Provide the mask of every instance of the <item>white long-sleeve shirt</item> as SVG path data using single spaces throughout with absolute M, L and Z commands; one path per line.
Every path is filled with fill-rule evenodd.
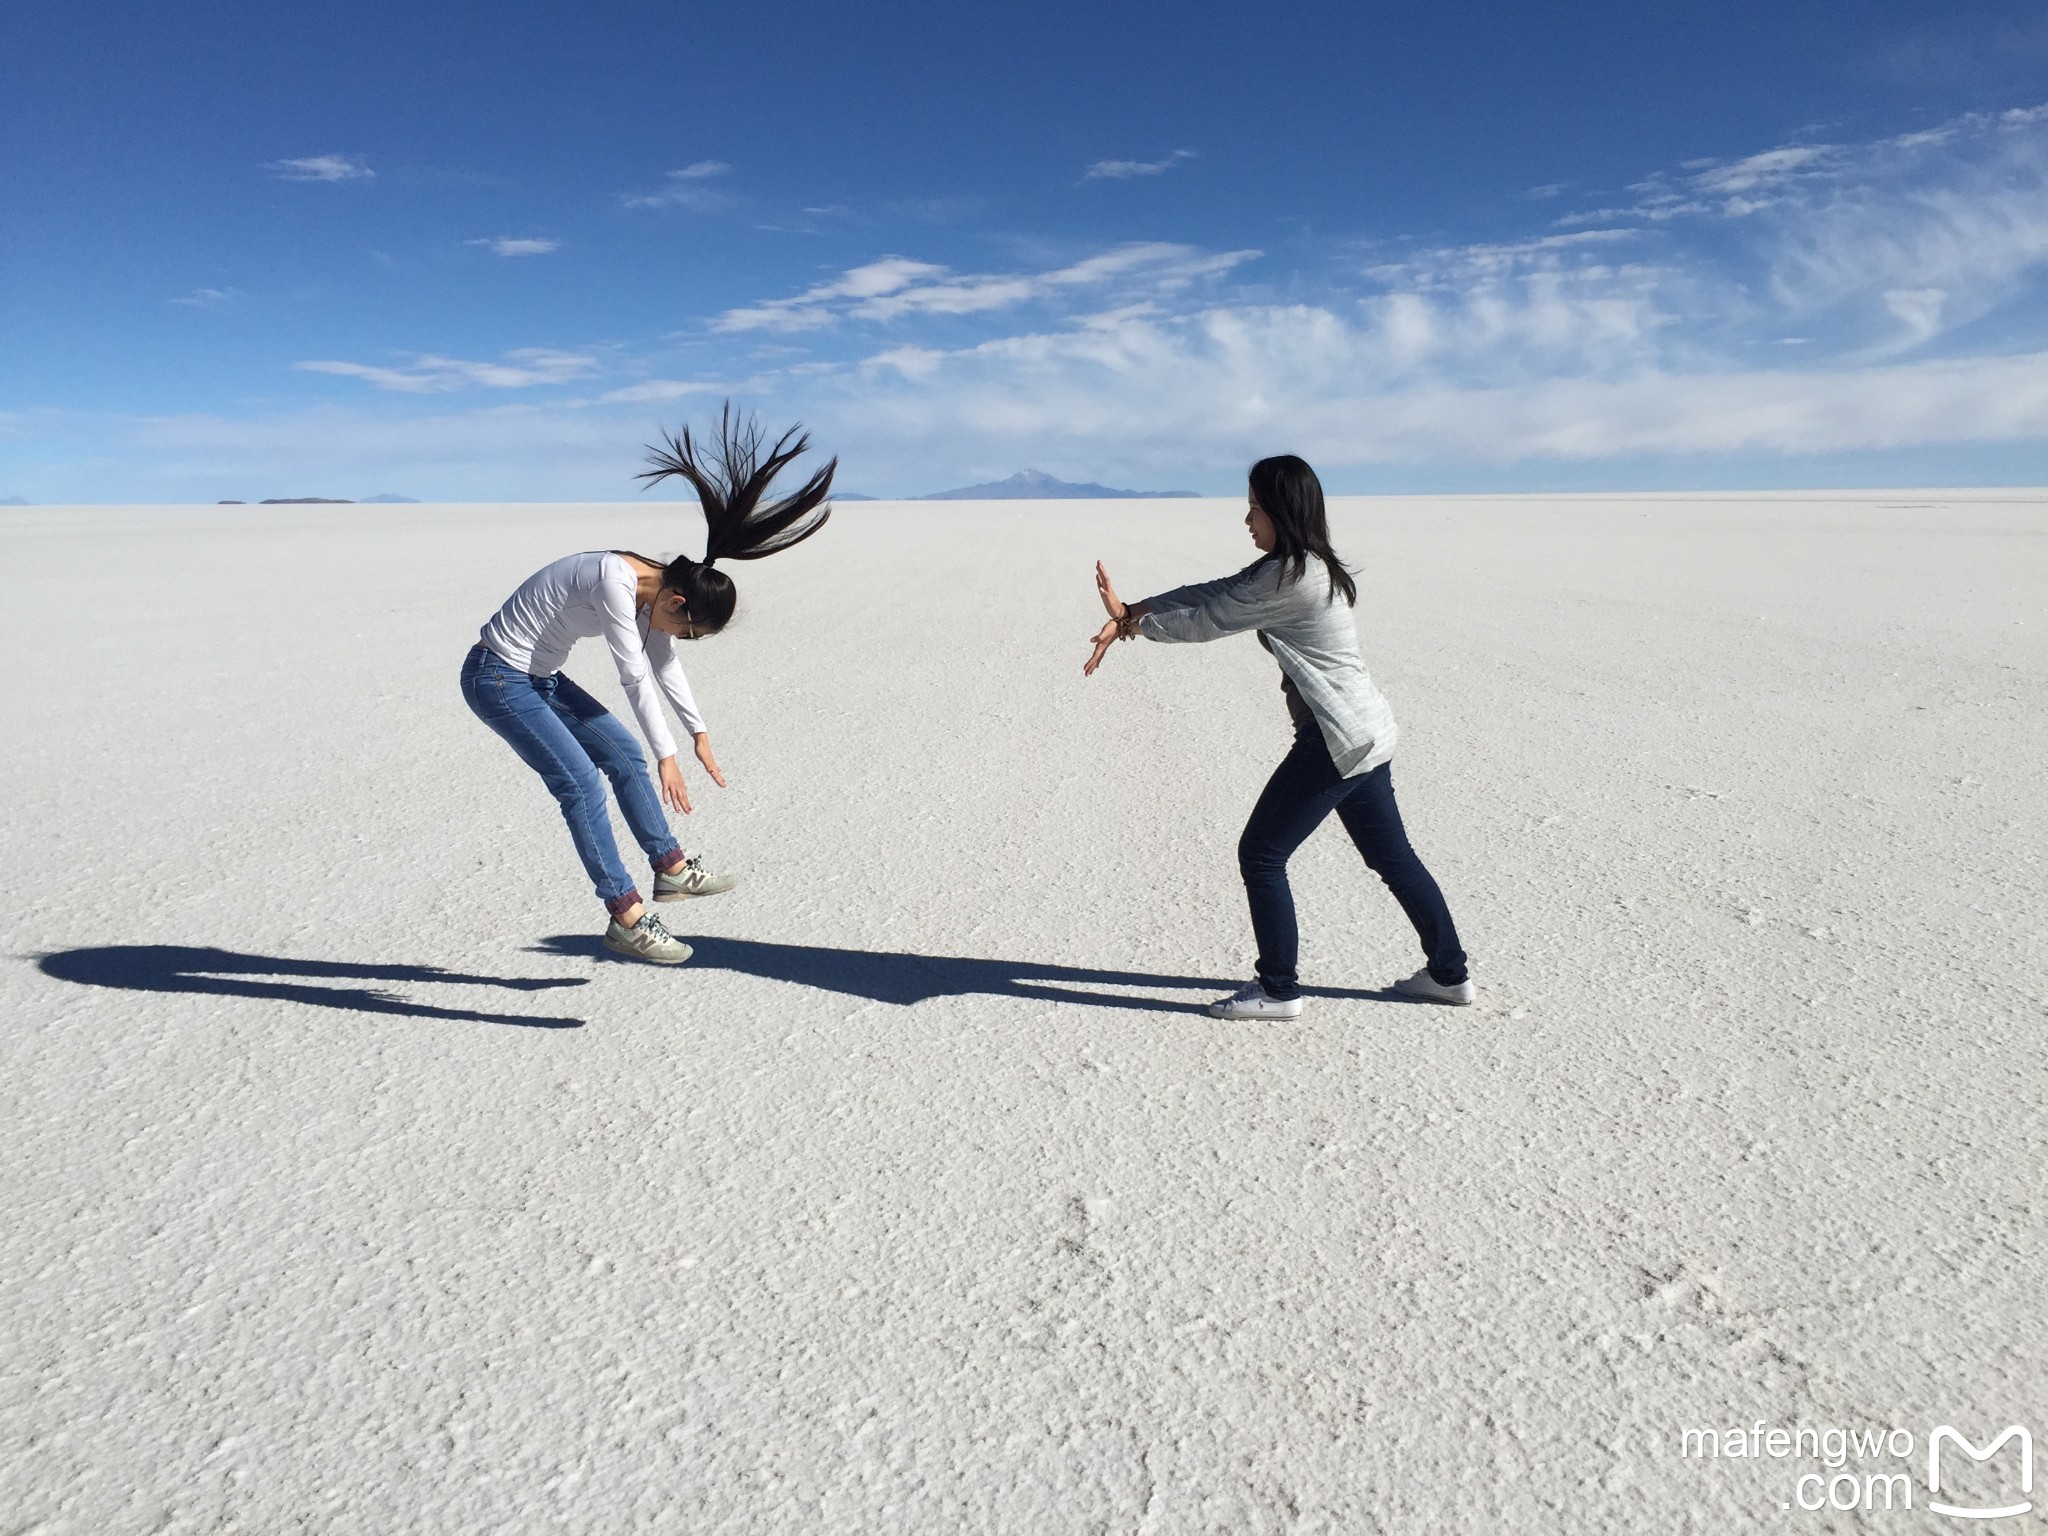
M 587 552 L 556 560 L 527 579 L 481 629 L 481 643 L 504 661 L 535 677 L 559 672 L 576 640 L 602 635 L 610 649 L 619 679 L 656 760 L 675 755 L 676 747 L 659 704 L 663 694 L 692 736 L 707 730 L 667 633 L 650 628 L 648 616 L 637 612 L 638 573 L 622 556 L 611 552 Z

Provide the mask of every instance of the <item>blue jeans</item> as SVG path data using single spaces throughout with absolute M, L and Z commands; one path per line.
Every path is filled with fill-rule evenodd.
M 604 706 L 560 672 L 542 678 L 526 674 L 479 644 L 470 650 L 461 670 L 461 692 L 472 711 L 539 775 L 559 805 L 578 854 L 598 896 L 616 916 L 642 899 L 622 863 L 612 831 L 603 786 L 608 778 L 630 829 L 657 870 L 669 870 L 682 861 L 682 851 L 670 832 L 638 740 Z
M 1319 730 L 1312 726 L 1297 733 L 1294 746 L 1267 783 L 1241 836 L 1238 853 L 1259 952 L 1256 974 L 1269 995 L 1283 999 L 1298 997 L 1298 927 L 1286 866 L 1292 854 L 1334 809 L 1365 862 L 1382 879 L 1417 930 L 1432 979 L 1447 986 L 1467 980 L 1467 963 L 1441 890 L 1410 845 L 1394 797 L 1389 763 L 1350 779 L 1339 775 Z

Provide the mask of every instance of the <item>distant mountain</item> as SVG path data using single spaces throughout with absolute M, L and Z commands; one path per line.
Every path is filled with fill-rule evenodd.
M 5 498 L 0 498 L 0 506 L 13 506 L 17 507 L 35 505 L 23 498 L 10 496 Z
M 350 499 L 342 498 L 297 497 L 293 498 L 266 498 L 257 504 L 261 505 L 299 505 L 354 504 Z
M 419 504 L 418 499 L 407 496 L 386 492 L 362 498 L 362 504 Z
M 1005 480 L 934 493 L 914 499 L 930 500 L 1029 499 L 1185 499 L 1195 497 L 1197 493 L 1178 491 L 1138 491 L 1110 488 L 1097 483 L 1067 483 L 1039 471 L 1022 470 Z
M 859 493 L 834 491 L 829 498 L 833 501 L 858 502 L 865 502 L 878 500 L 879 498 Z

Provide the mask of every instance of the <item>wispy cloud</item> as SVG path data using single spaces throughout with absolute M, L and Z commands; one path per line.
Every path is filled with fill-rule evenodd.
M 172 303 L 193 308 L 213 310 L 225 307 L 238 297 L 238 290 L 200 287 L 172 299 Z
M 1083 173 L 1082 181 L 1100 179 L 1127 179 L 1160 175 L 1195 157 L 1195 151 L 1179 148 L 1159 161 L 1144 161 L 1121 159 L 1102 160 L 1090 164 Z
M 468 361 L 421 353 L 408 365 L 398 368 L 330 360 L 305 360 L 294 364 L 296 370 L 356 378 L 388 391 L 416 394 L 455 392 L 472 386 L 503 389 L 516 389 L 561 384 L 585 377 L 597 369 L 597 359 L 590 355 L 543 348 L 522 348 L 507 352 L 501 363 Z
M 969 315 L 1052 299 L 1082 289 L 1122 288 L 1162 294 L 1177 293 L 1202 278 L 1221 275 L 1260 254 L 1251 250 L 1212 253 L 1170 243 L 1135 243 L 1060 268 L 1033 273 L 957 275 L 943 266 L 894 255 L 850 270 L 799 295 L 727 311 L 712 322 L 714 331 L 805 331 L 825 328 L 848 318 L 881 323 L 915 315 Z
M 610 391 L 598 397 L 600 404 L 660 403 L 693 396 L 728 393 L 733 390 L 732 384 L 713 381 L 691 381 L 652 379 Z
M 309 182 L 337 182 L 372 178 L 376 174 L 359 155 L 328 154 L 319 156 L 279 160 L 267 163 L 264 167 L 280 179 Z
M 654 208 L 675 207 L 698 212 L 712 211 L 727 204 L 727 196 L 704 183 L 729 174 L 734 168 L 727 162 L 705 159 L 668 172 L 665 184 L 653 192 L 623 195 L 621 202 L 625 208 Z
M 561 241 L 548 238 L 520 238 L 503 236 L 467 240 L 465 244 L 487 247 L 499 256 L 508 257 L 550 254 L 560 249 Z
M 1695 288 L 1718 287 L 1720 315 L 1803 329 L 1820 322 L 1843 351 L 1865 356 L 1927 347 L 2023 294 L 2048 262 L 2048 106 L 1962 116 L 1934 127 L 1866 142 L 1788 145 L 1729 160 L 1695 161 L 1636 183 L 1631 204 L 1572 213 L 1556 222 L 1563 228 L 1594 224 L 1659 231 L 1665 262 L 1685 271 Z

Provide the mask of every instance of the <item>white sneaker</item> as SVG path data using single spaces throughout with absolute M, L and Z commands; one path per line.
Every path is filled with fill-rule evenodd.
M 1270 997 L 1258 980 L 1254 980 L 1230 996 L 1209 1004 L 1206 1011 L 1213 1017 L 1224 1019 L 1249 1019 L 1253 1018 L 1292 1019 L 1301 1015 L 1302 1003 L 1299 997 L 1284 1000 Z
M 736 883 L 736 876 L 708 873 L 702 867 L 701 856 L 690 856 L 685 863 L 670 873 L 656 872 L 652 899 L 658 902 L 668 902 L 693 897 L 714 895 L 730 890 Z
M 668 933 L 658 916 L 647 911 L 633 927 L 628 928 L 613 917 L 603 938 L 604 947 L 618 954 L 662 964 L 679 964 L 689 959 L 693 952 L 690 947 Z
M 1469 979 L 1453 986 L 1446 986 L 1432 980 L 1426 967 L 1413 975 L 1392 984 L 1392 991 L 1407 997 L 1459 1006 L 1470 1005 L 1476 1000 L 1476 987 Z

